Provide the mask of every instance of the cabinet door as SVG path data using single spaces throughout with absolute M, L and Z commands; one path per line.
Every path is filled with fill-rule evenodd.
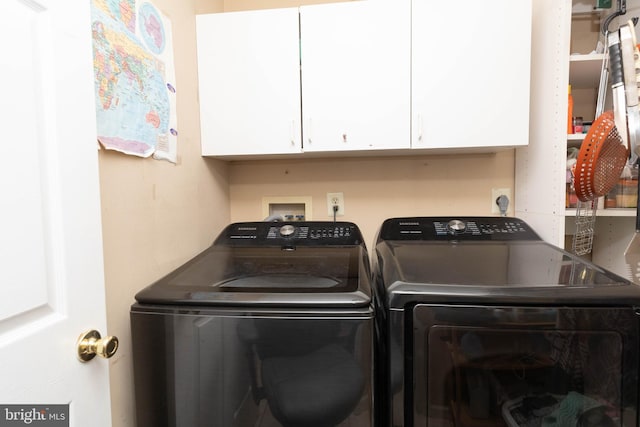
M 240 155 L 296 153 L 301 151 L 299 55 L 299 25 L 297 8 L 201 15 L 197 17 L 197 34 L 202 155 Z
M 408 0 L 392 1 L 367 1 L 304 6 L 300 8 L 301 35 L 303 137 L 303 151 L 328 151 L 369 150 L 410 147 L 410 4 Z
M 454 2 L 427 0 L 412 0 L 412 148 L 449 148 L 519 146 L 528 144 L 529 124 L 530 70 L 532 16 L 530 0 L 498 0 L 488 3 L 475 0 L 461 0 Z

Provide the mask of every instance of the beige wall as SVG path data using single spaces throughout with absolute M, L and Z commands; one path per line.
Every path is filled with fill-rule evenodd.
M 203 159 L 200 155 L 200 145 L 195 34 L 195 0 L 154 0 L 154 4 L 170 18 L 172 25 L 177 85 L 178 145 L 179 165 L 174 165 L 165 161 L 139 158 L 102 150 L 99 157 L 100 163 L 106 291 L 109 334 L 117 335 L 122 342 L 118 352 L 110 361 L 113 425 L 117 427 L 135 426 L 129 309 L 136 292 L 176 267 L 209 245 L 222 227 L 229 222 L 228 166 L 222 162 Z
M 514 187 L 514 154 L 512 149 L 493 154 L 462 154 L 442 156 L 421 156 L 378 158 L 347 158 L 300 160 L 281 160 L 233 162 L 230 166 L 231 221 L 262 220 L 262 198 L 266 196 L 312 196 L 312 220 L 332 220 L 327 214 L 326 192 L 344 192 L 345 216 L 337 219 L 355 222 L 363 231 L 367 245 L 371 250 L 375 232 L 384 219 L 397 216 L 440 215 L 491 215 L 491 188 L 496 187 Z M 509 213 L 513 213 L 513 201 L 509 207 Z

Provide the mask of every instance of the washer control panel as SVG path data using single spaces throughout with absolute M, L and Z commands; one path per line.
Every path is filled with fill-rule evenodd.
M 230 224 L 216 240 L 215 244 L 224 244 L 248 246 L 281 245 L 311 245 L 315 246 L 330 245 L 359 245 L 363 243 L 363 238 L 357 226 L 349 222 L 295 221 L 297 222 L 255 222 Z
M 525 240 L 542 240 L 523 220 L 507 217 L 459 217 L 455 218 L 439 217 L 414 217 L 410 218 L 394 218 L 386 220 L 383 224 L 379 234 L 379 240 L 411 240 L 434 241 L 448 240 L 455 241 L 484 241 L 489 240 L 502 241 Z

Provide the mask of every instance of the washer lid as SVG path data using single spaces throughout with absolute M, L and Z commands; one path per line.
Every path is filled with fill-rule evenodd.
M 135 298 L 141 303 L 218 305 L 301 306 L 353 307 L 370 305 L 371 298 L 366 252 L 363 246 L 337 246 L 258 247 L 214 245 L 165 277 L 138 293 Z
M 437 301 L 478 303 L 483 302 L 505 302 L 522 304 L 539 303 L 605 303 L 640 304 L 640 287 L 617 275 L 543 241 L 522 221 L 511 218 L 464 218 L 461 225 L 455 219 L 436 218 L 391 219 L 383 225 L 376 246 L 376 259 L 382 281 L 381 291 L 386 292 L 386 299 L 395 301 L 393 306 L 420 301 Z
M 393 275 L 395 279 L 409 283 L 416 283 L 471 286 L 476 287 L 543 287 L 547 288 L 611 286 L 626 283 L 624 279 L 568 253 L 543 242 L 468 242 L 454 243 L 432 242 L 428 243 L 410 242 L 389 242 L 385 249 L 378 247 L 378 252 L 385 260 L 392 259 L 390 263 L 384 262 L 384 265 L 390 265 L 387 275 Z

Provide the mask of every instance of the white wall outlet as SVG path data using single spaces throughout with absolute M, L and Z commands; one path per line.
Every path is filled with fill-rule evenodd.
M 342 192 L 336 193 L 327 193 L 327 210 L 328 216 L 333 217 L 334 215 L 334 206 L 338 207 L 336 214 L 336 216 L 344 216 L 345 209 L 344 206 L 344 196 Z
M 505 195 L 508 199 L 508 203 L 507 212 L 512 211 L 513 202 L 514 203 L 512 194 L 510 188 L 492 188 L 491 195 L 491 201 L 490 199 L 491 207 L 491 213 L 496 214 L 501 214 L 500 209 L 496 201 L 500 196 Z

